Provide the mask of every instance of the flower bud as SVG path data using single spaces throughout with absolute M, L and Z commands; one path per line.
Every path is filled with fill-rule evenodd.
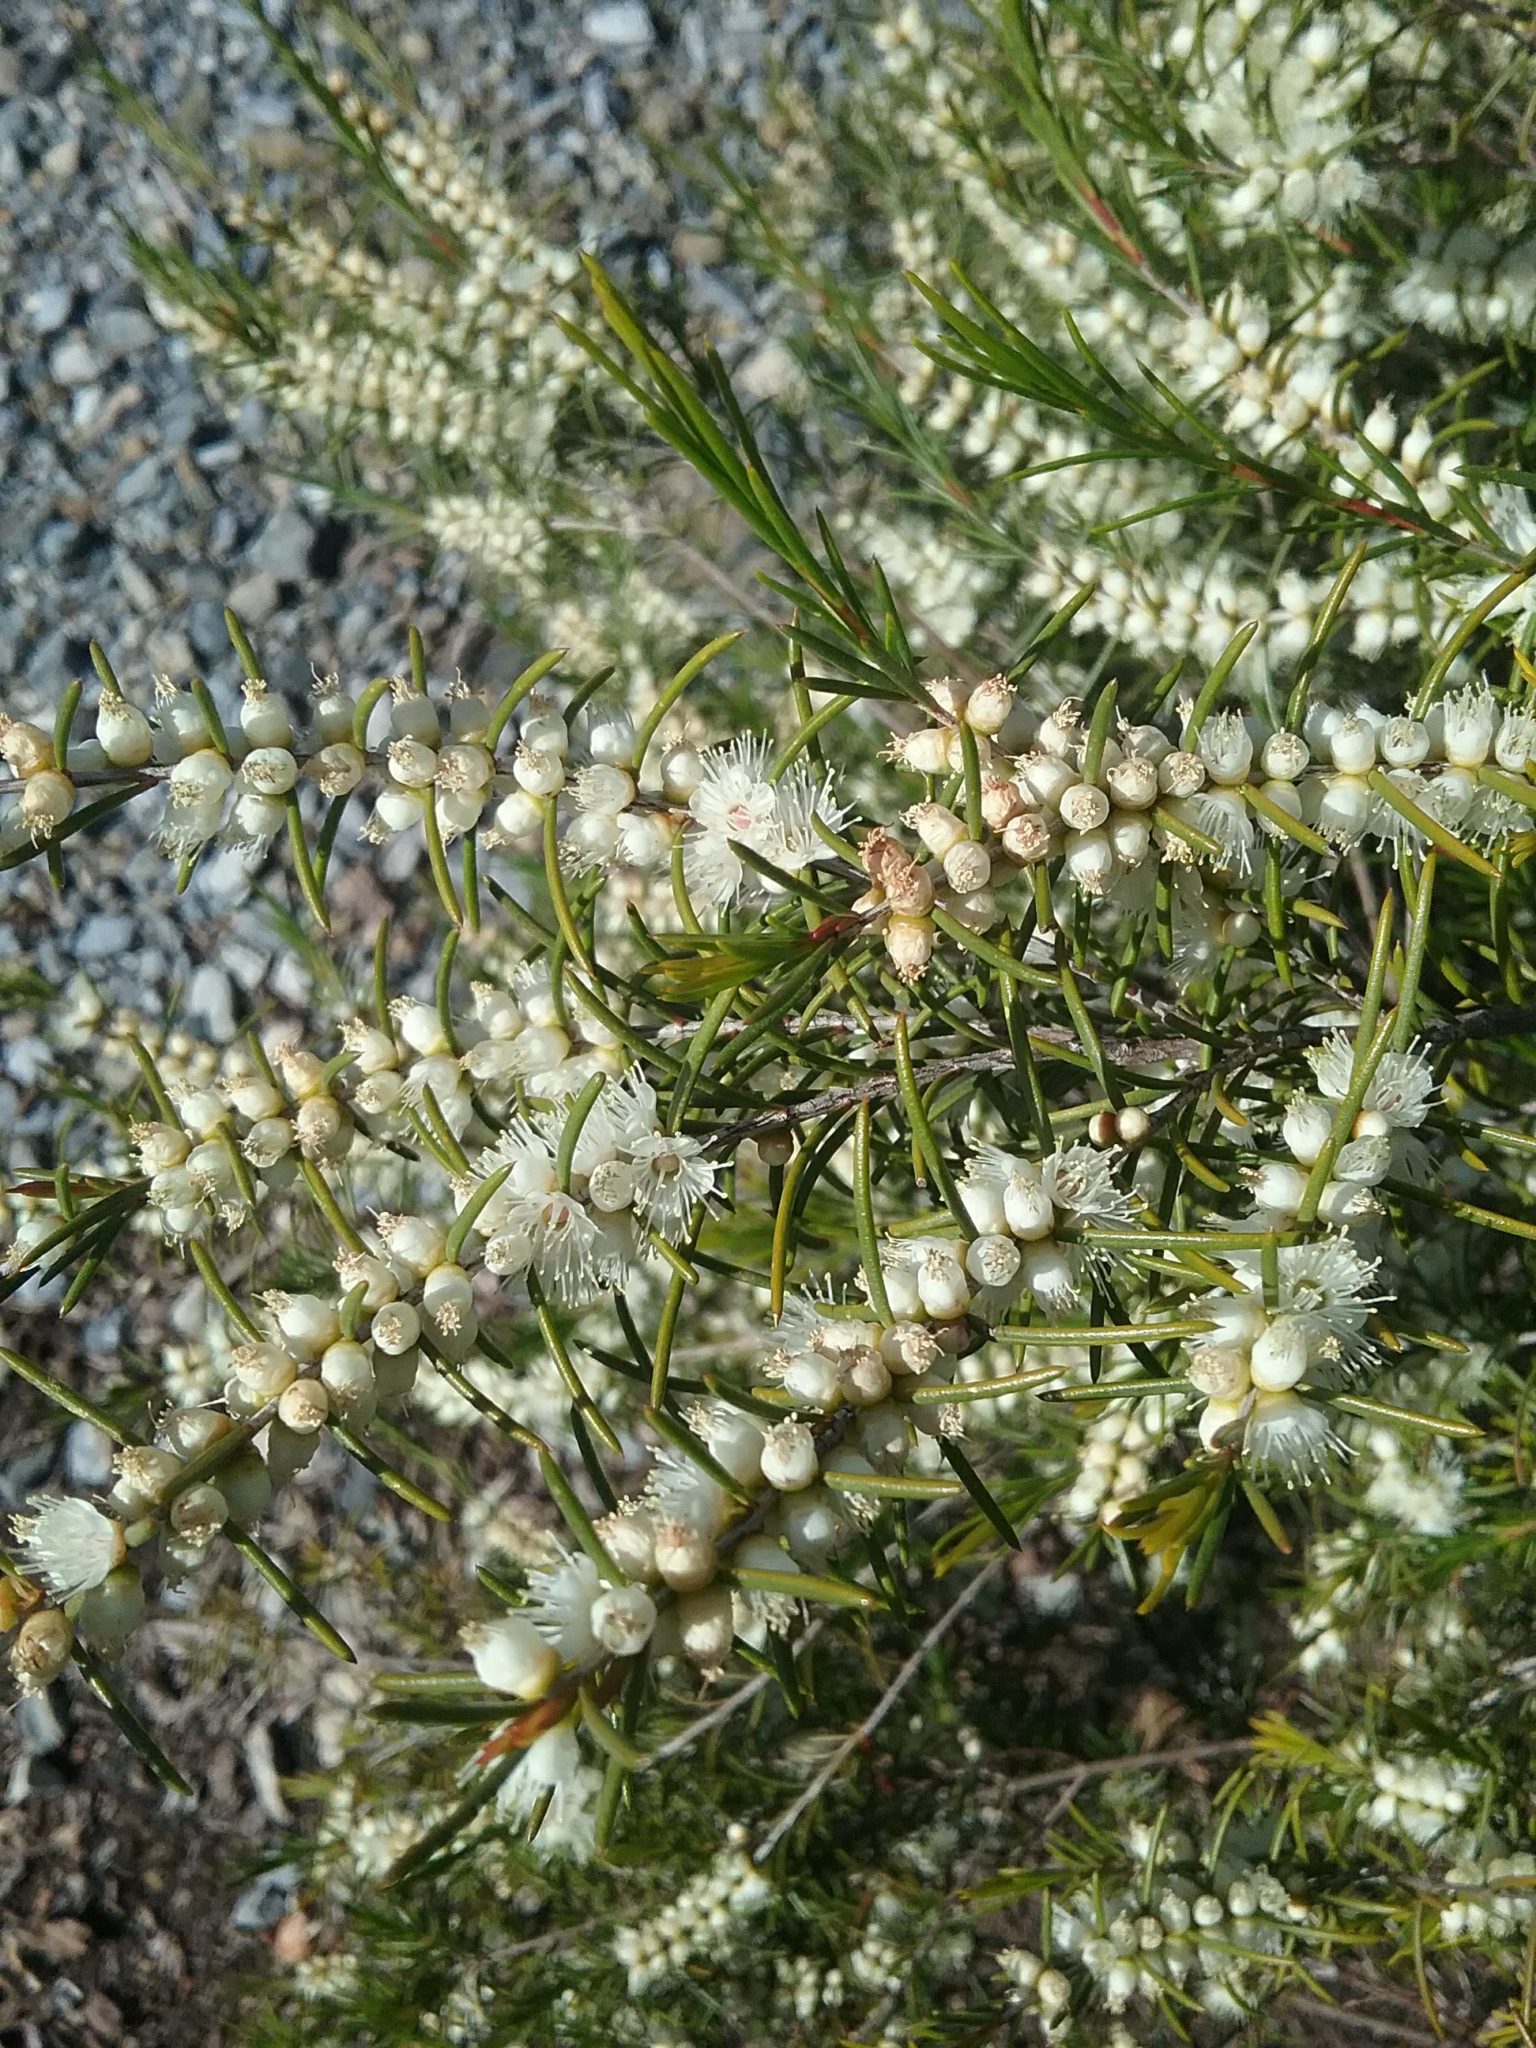
M 1237 1346 L 1210 1342 L 1190 1352 L 1185 1375 L 1199 1392 L 1219 1402 L 1236 1402 L 1249 1390 L 1250 1376 L 1247 1354 Z
M 656 1625 L 657 1611 L 654 1601 L 641 1586 L 628 1585 L 604 1591 L 593 1604 L 590 1614 L 590 1627 L 599 1644 L 613 1656 L 636 1656 L 649 1641 Z
M 934 951 L 936 940 L 935 928 L 928 919 L 897 916 L 890 919 L 885 927 L 884 940 L 887 953 L 897 974 L 904 982 L 918 981 L 926 969 Z
M 154 736 L 147 715 L 117 692 L 104 692 L 98 706 L 95 724 L 96 737 L 108 762 L 115 767 L 138 767 L 148 762 L 153 755 Z
M 1078 783 L 1063 791 L 1058 803 L 1058 811 L 1064 825 L 1074 832 L 1087 833 L 1095 831 L 1106 822 L 1110 811 L 1110 800 L 1103 790 L 1093 783 Z
M 1305 770 L 1310 759 L 1310 749 L 1301 734 L 1282 729 L 1272 734 L 1265 740 L 1261 755 L 1261 765 L 1264 776 L 1271 782 L 1294 783 Z
M 375 1349 L 387 1356 L 398 1357 L 412 1350 L 419 1342 L 421 1331 L 420 1316 L 411 1302 L 396 1300 L 386 1304 L 374 1313 L 370 1328 L 370 1336 Z
M 764 1435 L 761 1456 L 761 1467 L 764 1480 L 779 1492 L 796 1492 L 812 1484 L 818 1476 L 819 1468 L 814 1436 L 808 1427 L 798 1422 L 787 1421 L 769 1427 Z
M 1283 1392 L 1298 1384 L 1308 1370 L 1309 1348 L 1306 1326 L 1299 1317 L 1292 1316 L 1277 1317 L 1255 1340 L 1250 1353 L 1249 1370 L 1253 1385 L 1265 1392 Z
M 678 745 L 669 749 L 663 757 L 661 767 L 663 793 L 674 803 L 686 804 L 702 785 L 705 770 L 702 756 L 697 748 L 687 745 Z
M 532 1702 L 546 1695 L 559 1672 L 561 1661 L 558 1651 L 525 1616 L 509 1614 L 488 1622 L 472 1624 L 461 1631 L 460 1639 L 469 1652 L 477 1677 L 491 1690 Z
M 66 774 L 45 768 L 26 778 L 19 799 L 20 817 L 35 840 L 50 836 L 73 810 L 76 798 L 75 786 Z
M 696 1592 L 711 1583 L 718 1571 L 718 1555 L 714 1541 L 691 1523 L 680 1519 L 668 1519 L 658 1523 L 655 1528 L 654 1553 L 656 1570 L 663 1582 L 677 1593 Z
M 327 1347 L 319 1361 L 320 1379 L 328 1392 L 332 1409 L 344 1417 L 350 1417 L 374 1397 L 375 1387 L 371 1358 L 365 1346 L 355 1341 L 341 1340 Z
M 169 1521 L 174 1532 L 195 1544 L 206 1544 L 224 1525 L 228 1518 L 228 1507 L 223 1493 L 216 1486 L 206 1484 L 192 1486 L 175 1498 L 170 1508 Z
M 903 822 L 913 829 L 929 854 L 942 861 L 951 848 L 968 840 L 966 824 L 954 811 L 937 802 L 914 805 L 903 814 Z
M 1004 1287 L 1015 1279 L 1021 1262 L 1021 1256 L 1017 1243 L 1009 1236 L 989 1234 L 975 1238 L 967 1249 L 965 1263 L 970 1277 L 981 1287 Z
M 110 1495 L 111 1501 L 131 1517 L 136 1518 L 157 1505 L 164 1491 L 181 1471 L 182 1459 L 169 1449 L 147 1446 L 128 1446 L 117 1452 L 113 1461 L 116 1479 Z
M 788 1355 L 779 1369 L 780 1383 L 796 1402 L 821 1412 L 830 1412 L 838 1406 L 843 1396 L 841 1375 L 833 1362 L 814 1352 Z
M 685 1595 L 678 1601 L 676 1611 L 678 1635 L 682 1650 L 689 1660 L 709 1674 L 723 1667 L 734 1638 L 734 1624 L 731 1594 L 727 1587 L 718 1582 L 702 1590 Z
M 842 1367 L 842 1389 L 851 1405 L 867 1407 L 888 1398 L 891 1386 L 891 1375 L 878 1350 L 868 1345 L 860 1345 L 849 1354 Z
M 278 1401 L 278 1417 L 287 1428 L 298 1435 L 308 1435 L 319 1431 L 328 1419 L 330 1412 L 330 1397 L 324 1382 L 311 1378 L 297 1379 L 284 1390 Z
M 1282 1138 L 1292 1155 L 1301 1165 L 1310 1167 L 1321 1154 L 1331 1132 L 1333 1116 L 1327 1105 L 1317 1098 L 1298 1094 L 1293 1096 L 1286 1109 L 1282 1124 Z
M 125 1562 L 113 1570 L 99 1585 L 86 1591 L 76 1615 L 76 1627 L 81 1636 L 98 1652 L 111 1654 L 126 1642 L 142 1619 L 145 1609 L 145 1598 L 139 1572 L 133 1563 Z
M 967 697 L 961 715 L 965 724 L 975 733 L 991 737 L 1001 731 L 1011 712 L 1015 695 L 1014 686 L 1001 675 L 994 675 L 976 684 Z
M 1158 783 L 1160 791 L 1167 796 L 1182 798 L 1196 794 L 1204 785 L 1206 778 L 1205 764 L 1198 756 L 1182 750 L 1174 750 L 1167 755 L 1158 763 Z
M 1156 804 L 1159 788 L 1156 764 L 1139 755 L 1131 754 L 1109 767 L 1105 776 L 1110 796 L 1119 809 L 1139 812 Z
M 1036 811 L 1021 811 L 1008 822 L 1002 833 L 1002 845 L 1010 858 L 1022 865 L 1035 864 L 1047 858 L 1051 850 L 1051 832 L 1046 820 Z
M 991 878 L 992 862 L 984 847 L 972 840 L 966 839 L 955 844 L 943 858 L 944 873 L 949 886 L 963 895 L 986 888 Z
M 28 1616 L 21 1624 L 10 1647 L 8 1661 L 11 1674 L 22 1694 L 28 1696 L 40 1693 L 67 1668 L 74 1633 L 67 1618 L 58 1609 L 45 1607 Z

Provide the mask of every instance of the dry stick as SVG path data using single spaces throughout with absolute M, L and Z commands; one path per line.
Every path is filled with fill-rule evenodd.
M 864 1103 L 894 1098 L 899 1090 L 898 1076 L 892 1071 L 873 1075 L 867 1080 L 765 1109 L 732 1124 L 710 1141 L 721 1150 L 729 1150 L 747 1139 L 836 1114 Z M 1317 1024 L 1253 1039 L 1228 1059 L 1175 1076 L 1146 1076 L 1147 1084 L 1171 1096 L 1203 1085 L 1215 1075 L 1231 1075 L 1316 1044 L 1339 1028 L 1336 1024 Z M 1443 1045 L 1536 1030 L 1536 1004 L 1505 1003 L 1425 1021 L 1415 1035 L 1426 1044 Z M 1016 1066 L 1012 1048 L 994 1047 L 919 1063 L 913 1070 L 919 1088 L 960 1075 L 1010 1072 Z M 1104 1041 L 1106 1049 L 1127 1067 L 1188 1063 L 1209 1049 L 1189 1036 L 1142 1041 Z M 1075 1052 L 1083 1051 L 1074 1033 L 1062 1027 L 1045 1027 L 1030 1031 L 1031 1041 Z
M 1406 2028 L 1401 2021 L 1380 2019 L 1301 1994 L 1283 1996 L 1283 2008 L 1321 2020 L 1327 2020 L 1339 2026 L 1368 2034 L 1395 2044 L 1397 2048 L 1454 2048 L 1452 2037 Z M 1464 2048 L 1473 2048 L 1469 2037 L 1462 2037 Z
M 775 1822 L 753 1851 L 753 1862 L 761 1864 L 821 1794 L 855 1748 L 884 1720 L 919 1670 L 926 1656 L 1004 1565 L 1006 1558 L 1001 1554 L 983 1568 L 933 1624 L 894 1677 L 870 1713 L 841 1742 L 815 1777 Z
M 1026 1793 L 1052 1789 L 1136 1769 L 1170 1766 L 1218 1757 L 1251 1753 L 1253 1738 L 1245 1737 L 1185 1745 L 1156 1751 L 1135 1752 L 1113 1757 L 1080 1762 L 1010 1780 L 1008 1788 L 1011 1793 Z

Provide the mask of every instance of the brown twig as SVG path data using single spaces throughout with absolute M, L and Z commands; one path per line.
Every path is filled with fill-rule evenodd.
M 753 1862 L 761 1864 L 822 1793 L 856 1747 L 868 1737 L 886 1717 L 934 1647 L 1002 1568 L 1007 1559 L 1001 1554 L 993 1559 L 969 1582 L 932 1625 L 892 1679 L 871 1711 L 840 1743 L 806 1787 L 779 1816 L 753 1850 Z

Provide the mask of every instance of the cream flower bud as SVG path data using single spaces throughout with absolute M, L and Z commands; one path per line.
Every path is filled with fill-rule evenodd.
M 371 1401 L 375 1392 L 374 1374 L 370 1356 L 365 1346 L 355 1341 L 342 1340 L 326 1348 L 319 1362 L 320 1378 L 331 1398 L 332 1407 L 346 1418 Z
M 819 1466 L 813 1432 L 805 1425 L 791 1420 L 770 1426 L 764 1435 L 761 1456 L 761 1467 L 764 1480 L 779 1492 L 796 1492 L 812 1484 L 818 1476 Z
M 1363 775 L 1374 765 L 1376 756 L 1376 734 L 1371 722 L 1351 713 L 1341 715 L 1328 726 L 1325 743 L 1331 762 L 1340 772 L 1355 775 Z
M 537 751 L 525 744 L 519 744 L 514 757 L 513 774 L 520 788 L 532 797 L 545 798 L 556 794 L 565 786 L 566 772 L 563 757 L 551 751 Z
M 1107 821 L 1110 810 L 1110 798 L 1095 784 L 1077 783 L 1065 790 L 1060 797 L 1057 808 L 1062 821 L 1072 832 L 1087 833 L 1095 831 Z
M 919 1324 L 912 1322 L 897 1322 L 882 1332 L 880 1342 L 881 1355 L 892 1375 L 920 1375 L 932 1369 L 940 1357 L 940 1348 L 933 1334 Z
M 147 715 L 117 692 L 103 693 L 98 707 L 95 724 L 96 737 L 108 762 L 116 767 L 138 767 L 149 761 L 153 755 L 154 736 Z
M 278 1417 L 287 1428 L 300 1435 L 313 1434 L 321 1428 L 329 1417 L 331 1403 L 328 1389 L 321 1381 L 310 1378 L 296 1380 L 283 1391 L 278 1402 Z
M 257 1342 L 238 1347 L 231 1356 L 236 1379 L 257 1406 L 281 1394 L 297 1377 L 298 1367 L 293 1357 L 276 1344 Z
M 1294 783 L 1306 769 L 1310 759 L 1310 751 L 1304 738 L 1298 733 L 1282 730 L 1272 734 L 1265 740 L 1261 755 L 1261 765 L 1264 776 L 1271 782 Z
M 1028 1241 L 1041 1239 L 1049 1234 L 1055 1222 L 1054 1204 L 1039 1177 L 1016 1172 L 1010 1176 L 1003 1189 L 1003 1208 L 1008 1230 L 1017 1238 Z
M 636 1656 L 649 1641 L 656 1625 L 657 1609 L 651 1596 L 640 1586 L 628 1585 L 604 1591 L 593 1604 L 590 1614 L 590 1627 L 599 1644 L 613 1656 Z
M 312 1160 L 332 1160 L 342 1157 L 350 1147 L 353 1131 L 340 1105 L 330 1096 L 319 1096 L 303 1102 L 294 1119 L 294 1131 L 304 1156 Z
M 1250 1378 L 1247 1354 L 1237 1346 L 1215 1343 L 1204 1345 L 1190 1352 L 1185 1375 L 1199 1392 L 1221 1402 L 1238 1401 L 1249 1390 Z
M 541 815 L 537 802 L 526 790 L 519 788 L 504 797 L 498 805 L 495 815 L 496 828 L 505 840 L 514 842 L 528 837 L 540 829 Z
M 1486 761 L 1492 748 L 1498 713 L 1492 694 L 1485 686 L 1473 685 L 1447 697 L 1441 706 L 1443 722 L 1443 745 L 1447 760 L 1455 767 L 1476 768 Z
M 1156 803 L 1159 788 L 1156 764 L 1139 755 L 1129 754 L 1108 768 L 1105 778 L 1110 796 L 1117 808 L 1136 812 L 1150 807 Z
M 839 1405 L 843 1392 L 841 1376 L 836 1365 L 819 1354 L 801 1353 L 788 1357 L 779 1369 L 780 1383 L 796 1402 L 818 1411 L 829 1412 Z
M 1282 1215 L 1296 1215 L 1305 1192 L 1306 1176 L 1299 1168 L 1283 1161 L 1270 1161 L 1263 1164 L 1254 1172 L 1249 1184 L 1256 1207 Z
M 191 1150 L 190 1142 L 184 1131 L 167 1124 L 136 1125 L 132 1134 L 141 1170 L 152 1176 L 182 1164 Z
M 1002 833 L 1003 847 L 1010 858 L 1021 864 L 1035 864 L 1047 858 L 1051 850 L 1051 832 L 1048 823 L 1037 811 L 1022 811 L 1009 820 Z
M 698 748 L 685 744 L 679 744 L 668 749 L 662 759 L 661 774 L 663 794 L 672 802 L 685 805 L 703 784 L 706 766 L 702 754 Z
M 460 1639 L 469 1652 L 477 1676 L 488 1689 L 530 1702 L 545 1697 L 559 1673 L 562 1664 L 558 1651 L 527 1618 L 510 1613 L 488 1622 L 472 1624 L 460 1631 Z
M 17 720 L 0 723 L 0 757 L 17 777 L 31 777 L 54 766 L 54 754 L 52 738 L 44 729 L 28 721 Z
M 1198 756 L 1182 750 L 1173 750 L 1158 763 L 1158 782 L 1160 791 L 1165 795 L 1180 798 L 1196 794 L 1206 783 L 1206 769 L 1204 763 Z
M 19 1627 L 9 1649 L 8 1664 L 13 1679 L 24 1697 L 40 1693 L 67 1668 L 73 1641 L 73 1631 L 67 1618 L 57 1608 L 42 1608 L 27 1617 Z
M 239 716 L 243 736 L 254 749 L 286 749 L 293 739 L 292 721 L 282 698 L 269 691 L 264 682 L 247 681 L 244 686 Z
M 420 1339 L 421 1329 L 419 1311 L 409 1302 L 397 1299 L 380 1308 L 373 1316 L 369 1335 L 377 1351 L 391 1357 L 398 1357 L 412 1350 Z
M 1065 698 L 1042 722 L 1037 737 L 1037 744 L 1042 753 L 1063 758 L 1079 747 L 1083 738 L 1079 705 L 1077 699 Z
M 349 795 L 358 787 L 366 771 L 366 758 L 360 749 L 348 741 L 337 741 L 320 749 L 306 764 L 306 771 L 325 795 L 332 798 Z
M 1246 780 L 1253 756 L 1253 741 L 1239 713 L 1228 711 L 1214 713 L 1207 720 L 1198 739 L 1199 758 L 1213 782 L 1230 786 Z
M 44 838 L 56 831 L 73 810 L 76 799 L 75 786 L 67 775 L 51 769 L 43 769 L 27 777 L 20 794 L 19 807 L 21 819 L 34 839 Z
M 1413 717 L 1399 716 L 1387 720 L 1380 732 L 1378 742 L 1382 759 L 1391 768 L 1412 768 L 1421 765 L 1428 758 L 1432 739 L 1426 725 Z
M 1265 1392 L 1283 1392 L 1298 1384 L 1305 1375 L 1309 1362 L 1309 1344 L 1305 1323 L 1296 1316 L 1277 1317 L 1255 1340 L 1250 1353 L 1249 1370 L 1253 1385 Z
M 969 838 L 956 843 L 943 858 L 943 869 L 949 886 L 963 895 L 986 888 L 991 879 L 992 861 L 984 847 Z
M 683 1596 L 677 1603 L 676 1614 L 678 1636 L 684 1655 L 707 1673 L 720 1670 L 729 1654 L 734 1636 L 734 1621 L 731 1595 L 727 1586 L 717 1583 L 700 1591 Z
M 335 1302 L 306 1292 L 279 1297 L 275 1313 L 278 1332 L 286 1343 L 301 1353 L 316 1356 L 340 1335 Z
M 655 1524 L 654 1553 L 656 1571 L 664 1583 L 678 1593 L 696 1592 L 709 1584 L 718 1572 L 718 1553 L 713 1540 L 693 1524 L 682 1519 L 666 1519 Z
M 917 1268 L 917 1285 L 922 1311 L 926 1316 L 939 1320 L 951 1320 L 965 1314 L 970 1305 L 971 1289 L 958 1255 L 958 1249 L 935 1247 L 924 1254 Z
M 862 1407 L 870 1406 L 887 1398 L 891 1387 L 891 1375 L 879 1351 L 870 1345 L 859 1345 L 847 1356 L 843 1364 L 841 1376 L 843 1391 L 851 1404 Z
M 168 797 L 172 807 L 212 805 L 223 801 L 233 777 L 233 770 L 223 756 L 211 747 L 201 747 L 174 765 L 168 780 Z
M 948 727 L 932 727 L 898 737 L 891 745 L 891 757 L 900 765 L 912 772 L 928 775 L 942 775 L 948 771 L 951 733 Z
M 228 1505 L 222 1492 L 212 1484 L 194 1485 L 177 1496 L 171 1506 L 169 1517 L 170 1526 L 178 1534 L 197 1544 L 205 1544 L 224 1526 L 228 1518 Z
M 1000 1287 L 1008 1285 L 1017 1275 L 1021 1261 L 1018 1245 L 1011 1237 L 988 1234 L 976 1238 L 968 1247 L 965 1260 L 967 1273 L 981 1287 Z
M 1117 1116 L 1115 1136 L 1118 1144 L 1128 1149 L 1134 1149 L 1144 1144 L 1151 1133 L 1152 1127 L 1151 1118 L 1141 1106 L 1132 1105 L 1120 1111 Z
M 117 1452 L 113 1461 L 116 1477 L 110 1496 L 111 1501 L 132 1518 L 137 1518 L 157 1504 L 166 1489 L 181 1471 L 182 1460 L 170 1449 L 148 1446 L 128 1446 Z
M 1021 1261 L 1021 1280 L 1038 1299 L 1048 1305 L 1066 1307 L 1075 1301 L 1077 1294 L 1077 1280 L 1070 1256 L 1051 1239 L 1027 1246 Z
M 298 778 L 298 765 L 293 754 L 284 747 L 256 747 L 241 763 L 236 779 L 238 787 L 256 794 L 271 797 L 281 796 L 292 790 Z
M 965 724 L 974 732 L 986 736 L 996 735 L 1006 723 L 1012 709 L 1015 695 L 1014 687 L 1002 675 L 995 675 L 976 684 L 967 697 L 961 715 Z
M 379 1233 L 391 1258 L 423 1277 L 442 1261 L 445 1243 L 444 1234 L 437 1225 L 420 1216 L 385 1216 L 379 1219 Z
M 913 805 L 903 815 L 903 822 L 913 829 L 929 854 L 942 861 L 951 848 L 967 840 L 968 835 L 965 823 L 954 811 L 941 804 L 935 802 Z
M 1030 801 L 1053 811 L 1067 791 L 1079 785 L 1080 776 L 1067 760 L 1044 753 L 1036 753 L 1022 758 L 1017 765 L 1018 783 Z
M 889 918 L 884 933 L 886 951 L 899 977 L 905 981 L 914 981 L 921 977 L 932 957 L 936 941 L 935 928 L 928 919 L 902 916 Z
M 1101 896 L 1115 876 L 1115 856 L 1107 834 L 1099 831 L 1072 834 L 1067 843 L 1064 866 L 1067 874 L 1074 884 L 1088 896 Z
M 437 773 L 438 757 L 436 748 L 419 739 L 406 737 L 393 740 L 387 750 L 388 771 L 393 781 L 404 789 L 420 791 L 432 784 Z
M 1003 776 L 992 774 L 983 779 L 981 795 L 981 810 L 985 825 L 993 832 L 1000 833 L 1006 825 L 1023 808 L 1023 800 L 1017 784 Z
M 227 1416 L 210 1407 L 190 1407 L 169 1411 L 161 1419 L 156 1433 L 162 1447 L 181 1460 L 197 1457 L 229 1433 L 231 1425 Z

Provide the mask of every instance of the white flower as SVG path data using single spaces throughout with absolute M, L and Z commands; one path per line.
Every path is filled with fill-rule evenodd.
M 549 1689 L 560 1668 L 560 1655 L 527 1617 L 510 1614 L 485 1623 L 472 1624 L 461 1631 L 461 1640 L 469 1651 L 478 1677 L 487 1687 L 529 1701 L 540 1699 Z
M 1437 1093 L 1427 1053 L 1415 1047 L 1407 1052 L 1390 1051 L 1382 1057 L 1362 1099 L 1362 1111 L 1382 1119 L 1380 1127 L 1369 1126 L 1357 1135 L 1385 1135 L 1388 1130 L 1416 1128 L 1422 1124 Z M 1306 1053 L 1322 1094 L 1334 1102 L 1343 1101 L 1349 1089 L 1356 1048 L 1353 1040 L 1340 1030 Z
M 1337 1455 L 1345 1454 L 1345 1448 L 1333 1430 L 1323 1408 L 1290 1391 L 1256 1395 L 1243 1439 L 1243 1454 L 1259 1472 L 1292 1488 L 1327 1476 Z
M 634 1203 L 647 1222 L 666 1235 L 684 1231 L 694 1204 L 713 1192 L 717 1170 L 705 1158 L 701 1141 L 683 1135 L 654 1132 L 627 1142 L 625 1149 L 634 1168 Z
M 564 1853 L 579 1861 L 587 1860 L 595 1845 L 594 1801 L 602 1783 L 600 1773 L 582 1763 L 579 1743 L 573 1726 L 568 1721 L 542 1733 L 529 1745 L 498 1797 L 499 1810 L 517 1825 L 526 1825 L 549 1796 L 535 1841 L 537 1850 L 544 1855 Z
M 701 756 L 702 776 L 688 803 L 696 828 L 684 841 L 685 876 L 690 894 L 699 905 L 721 908 L 749 890 L 760 896 L 772 892 L 772 885 L 743 862 L 736 849 L 741 846 L 791 873 L 804 867 L 822 847 L 815 827 L 818 818 L 835 828 L 844 814 L 834 800 L 830 776 L 819 786 L 804 761 L 795 761 L 776 782 L 766 778 L 773 751 L 768 740 L 748 734 Z
M 532 1570 L 529 1575 L 530 1598 L 525 1615 L 543 1635 L 555 1644 L 564 1663 L 575 1664 L 595 1654 L 599 1646 L 591 1622 L 593 1606 L 606 1589 L 594 1563 L 583 1554 L 574 1556 L 562 1551 L 557 1565 Z
M 12 1530 L 28 1571 L 41 1579 L 55 1597 L 64 1600 L 101 1585 L 126 1554 L 122 1526 L 83 1500 L 35 1495 L 28 1501 L 33 1513 L 13 1517 Z

